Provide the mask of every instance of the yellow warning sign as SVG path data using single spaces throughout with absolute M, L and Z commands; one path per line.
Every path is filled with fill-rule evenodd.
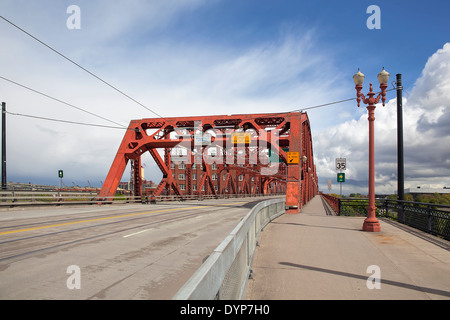
M 232 133 L 231 136 L 231 140 L 233 144 L 249 144 L 251 140 L 251 133 Z
M 292 152 L 287 152 L 287 160 L 288 164 L 298 164 L 300 159 L 299 152 L 295 152 L 291 151 Z

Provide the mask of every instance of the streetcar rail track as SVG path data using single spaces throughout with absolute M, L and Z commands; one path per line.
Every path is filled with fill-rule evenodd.
M 178 211 L 162 212 L 156 213 L 151 215 L 152 218 L 158 218 L 176 214 L 176 216 L 170 217 L 163 219 L 121 229 L 102 233 L 87 237 L 72 240 L 28 251 L 8 255 L 3 257 L 0 256 L 0 262 L 3 263 L 12 260 L 17 261 L 17 258 L 24 258 L 30 255 L 50 251 L 59 248 L 83 242 L 101 238 L 133 230 L 151 226 L 155 226 L 170 222 L 181 221 L 202 214 L 215 214 L 230 206 L 218 206 L 223 208 L 217 208 L 208 212 L 203 211 L 183 214 Z M 149 215 L 141 216 L 103 223 L 85 226 L 35 235 L 0 241 L 0 245 L 33 239 L 47 237 L 55 235 L 89 229 L 99 228 L 114 224 L 127 223 L 138 220 L 149 218 Z M 112 219 L 119 218 L 125 214 L 119 214 L 112 215 L 107 215 L 107 217 Z M 66 220 L 74 220 L 73 223 L 80 223 L 86 219 L 63 219 Z M 204 206 L 202 208 L 215 207 L 219 207 L 216 205 Z M 50 226 L 47 220 L 44 226 Z M 188 208 L 185 210 L 192 210 L 192 208 Z M 100 215 L 97 217 L 102 217 L 106 215 Z

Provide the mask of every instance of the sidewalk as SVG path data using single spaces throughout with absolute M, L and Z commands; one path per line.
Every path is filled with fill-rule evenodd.
M 293 215 L 286 214 L 273 221 L 262 232 L 252 265 L 253 279 L 249 279 L 244 299 L 257 300 L 344 299 L 348 300 L 359 299 L 450 299 L 450 251 L 401 229 L 390 223 L 380 220 L 381 232 L 375 233 L 360 231 L 365 218 L 330 216 L 326 215 L 320 196 L 316 196 L 303 209 L 301 213 Z M 367 280 L 372 276 L 379 278 L 380 289 L 368 289 Z M 372 287 L 377 283 L 370 280 Z M 367 270 L 373 264 L 375 269 Z

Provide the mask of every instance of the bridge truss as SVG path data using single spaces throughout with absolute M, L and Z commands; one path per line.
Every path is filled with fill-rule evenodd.
M 217 196 L 230 193 L 255 194 L 286 193 L 287 213 L 297 213 L 302 206 L 318 193 L 317 175 L 314 163 L 310 126 L 307 114 L 299 112 L 289 113 L 223 115 L 209 116 L 160 118 L 132 120 L 125 134 L 100 192 L 100 198 L 111 198 L 115 193 L 128 163 L 130 161 L 134 195 L 142 196 L 141 155 L 148 151 L 161 171 L 163 176 L 156 189 L 152 190 L 152 195 L 173 194 L 180 196 L 208 194 Z

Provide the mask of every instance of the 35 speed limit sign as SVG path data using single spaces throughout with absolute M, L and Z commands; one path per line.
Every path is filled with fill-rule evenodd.
M 346 170 L 346 158 L 336 158 L 335 162 L 336 164 L 336 170 Z

